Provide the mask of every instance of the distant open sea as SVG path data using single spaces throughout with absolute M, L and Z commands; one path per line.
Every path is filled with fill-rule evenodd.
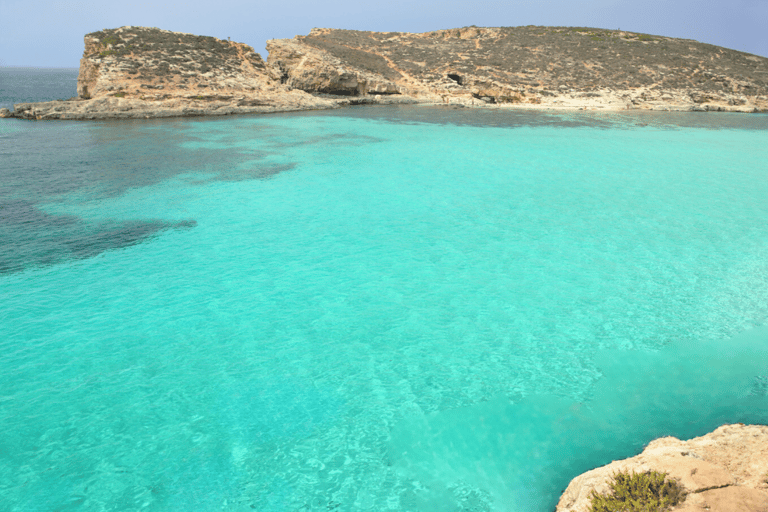
M 13 103 L 67 99 L 77 96 L 77 84 L 78 68 L 41 68 L 19 67 L 0 67 L 0 108 L 6 108 L 13 110 Z
M 583 471 L 635 454 L 656 436 L 699 436 L 726 422 L 768 423 L 768 169 L 768 116 L 712 113 L 558 113 L 417 107 L 358 107 L 296 114 L 107 122 L 0 122 L 0 511 L 454 511 L 551 512 L 568 482 Z M 75 70 L 0 69 L 0 104 L 73 97 Z

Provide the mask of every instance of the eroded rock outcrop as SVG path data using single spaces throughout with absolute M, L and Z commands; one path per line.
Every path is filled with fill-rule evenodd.
M 141 27 L 124 27 L 87 34 L 78 82 L 78 97 L 65 101 L 16 104 L 13 112 L 0 111 L 0 116 L 33 119 L 75 119 L 130 118 L 233 114 L 333 108 L 351 104 L 433 102 L 480 106 L 678 110 L 768 112 L 768 59 L 692 41 L 609 30 L 555 27 L 462 28 L 417 34 L 368 32 L 314 28 L 309 35 L 267 42 L 269 57 L 267 63 L 248 45 L 219 39 Z
M 676 512 L 768 512 L 768 426 L 735 424 L 723 426 L 704 436 L 685 441 L 670 437 L 658 439 L 650 443 L 640 455 L 612 463 L 585 473 L 573 479 L 563 494 L 557 506 L 557 512 L 587 512 L 590 507 L 590 495 L 593 490 L 599 493 L 607 492 L 613 474 L 620 471 L 633 472 L 643 472 L 651 470 L 668 473 L 670 477 L 678 480 L 689 494 L 684 502 L 673 509 Z
M 410 95 L 420 100 L 471 105 L 494 104 L 555 107 L 630 109 L 739 111 L 748 112 L 768 110 L 768 58 L 687 40 L 600 29 L 528 26 L 523 27 L 487 28 L 470 27 L 417 34 L 368 32 L 314 28 L 309 35 L 268 42 L 268 64 L 275 78 L 290 86 L 311 92 L 362 97 L 386 94 Z
M 336 102 L 314 97 L 300 90 L 291 90 L 270 77 L 263 59 L 248 45 L 214 38 L 141 27 L 124 27 L 91 33 L 85 36 L 85 49 L 81 61 L 77 87 L 78 97 L 67 101 L 16 104 L 12 116 L 35 119 L 75 119 L 160 117 L 285 111 L 336 107 Z

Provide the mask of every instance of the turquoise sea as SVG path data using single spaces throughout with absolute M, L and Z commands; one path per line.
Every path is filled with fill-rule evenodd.
M 423 107 L 377 107 L 263 116 L 106 122 L 0 122 L 0 511 L 452 511 L 551 512 L 569 480 L 587 469 L 633 455 L 658 436 L 693 437 L 730 422 L 768 423 L 768 256 L 768 115 L 492 111 Z

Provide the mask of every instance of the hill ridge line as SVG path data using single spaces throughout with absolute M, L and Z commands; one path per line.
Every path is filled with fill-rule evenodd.
M 419 33 L 379 32 L 318 28 L 290 39 L 269 39 L 267 62 L 247 44 L 154 28 L 128 26 L 86 34 L 78 79 L 78 96 L 69 100 L 15 104 L 13 112 L 0 108 L 0 116 L 28 119 L 78 119 L 139 118 L 257 113 L 336 108 L 357 104 L 428 103 L 491 108 L 768 112 L 768 58 L 690 40 L 615 30 L 580 27 L 467 27 Z

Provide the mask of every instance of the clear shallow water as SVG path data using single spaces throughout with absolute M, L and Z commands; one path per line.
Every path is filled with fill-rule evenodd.
M 768 318 L 768 116 L 533 114 L 418 108 L 370 108 L 294 115 L 107 123 L 0 122 L 0 239 L 0 430 L 0 502 L 6 510 L 291 510 L 550 511 L 570 478 L 589 468 L 633 454 L 655 436 L 697 436 L 725 422 L 768 422 L 768 335 L 759 328 Z

